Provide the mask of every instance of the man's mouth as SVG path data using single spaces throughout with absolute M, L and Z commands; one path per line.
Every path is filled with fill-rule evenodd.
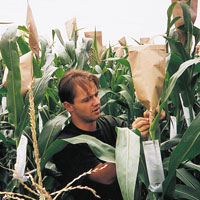
M 100 107 L 98 107 L 91 112 L 100 112 Z

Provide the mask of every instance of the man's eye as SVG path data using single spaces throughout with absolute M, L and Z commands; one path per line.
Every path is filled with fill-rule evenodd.
M 95 97 L 96 97 L 100 94 L 99 93 L 100 92 L 95 93 Z
M 87 102 L 91 99 L 87 98 L 83 100 L 83 102 Z

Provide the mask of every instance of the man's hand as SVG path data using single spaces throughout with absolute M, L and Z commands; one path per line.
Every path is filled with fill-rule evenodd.
M 150 111 L 148 110 L 146 110 L 143 114 L 144 117 L 138 117 L 132 124 L 132 128 L 137 128 L 140 132 L 143 140 L 147 140 L 148 138 L 149 130 L 150 126 L 149 119 Z M 160 116 L 159 120 L 163 120 L 165 118 L 166 114 L 164 110 L 162 110 Z M 156 112 L 157 114 L 159 110 L 159 106 L 157 106 L 156 108 Z
M 165 118 L 166 114 L 164 110 L 162 109 L 159 120 L 163 120 Z M 149 118 L 150 112 L 151 111 L 147 110 L 143 113 L 144 118 Z M 157 114 L 159 110 L 159 106 L 157 106 L 156 109 L 156 114 Z
M 138 117 L 132 124 L 132 128 L 137 128 L 140 132 L 143 139 L 143 140 L 147 140 L 149 132 L 150 125 L 149 120 L 148 118 L 140 117 Z
M 111 163 L 107 162 L 105 163 L 101 163 L 96 166 L 92 173 L 93 174 L 88 175 L 88 178 L 93 181 L 103 184 L 107 185 L 111 184 L 115 181 L 117 176 L 116 173 L 116 167 L 114 163 Z

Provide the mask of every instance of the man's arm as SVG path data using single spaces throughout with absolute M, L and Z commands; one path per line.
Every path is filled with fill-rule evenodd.
M 116 167 L 114 163 L 110 163 L 106 162 L 107 163 L 101 163 L 96 166 L 92 173 L 92 174 L 89 175 L 88 178 L 93 181 L 103 184 L 112 184 L 116 179 Z

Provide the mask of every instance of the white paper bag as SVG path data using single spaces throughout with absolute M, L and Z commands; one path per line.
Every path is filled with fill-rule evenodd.
M 144 141 L 143 144 L 145 158 L 149 180 L 149 190 L 153 192 L 162 192 L 162 182 L 164 181 L 165 177 L 164 178 L 164 173 L 161 156 L 159 143 L 158 140 L 154 140 L 150 141 Z
M 28 140 L 27 140 L 26 136 L 22 135 L 18 146 L 17 149 L 17 156 L 15 165 L 15 169 L 18 177 L 24 182 L 27 181 L 27 177 L 24 175 L 26 163 L 26 159 L 27 147 Z M 17 179 L 16 175 L 14 174 L 13 173 L 13 177 Z
M 174 138 L 177 134 L 177 126 L 176 117 L 174 116 L 170 116 L 170 139 Z

